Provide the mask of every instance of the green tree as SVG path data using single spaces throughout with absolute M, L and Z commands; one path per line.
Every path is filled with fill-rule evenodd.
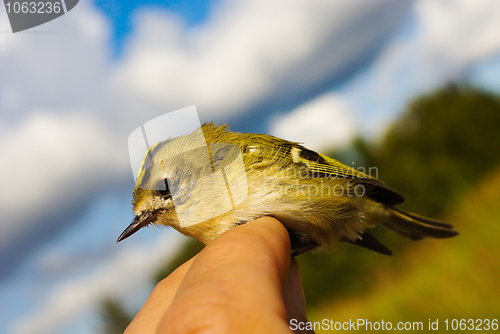
M 470 189 L 487 173 L 494 169 L 500 162 L 500 96 L 465 85 L 453 84 L 428 95 L 420 97 L 413 101 L 400 119 L 395 122 L 378 145 L 371 145 L 361 140 L 357 141 L 356 145 L 366 158 L 368 166 L 378 166 L 380 179 L 399 192 L 406 198 L 406 208 L 431 217 L 441 217 L 462 194 Z

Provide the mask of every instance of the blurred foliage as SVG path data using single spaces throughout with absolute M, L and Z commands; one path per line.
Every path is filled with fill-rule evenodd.
M 406 199 L 405 209 L 432 217 L 441 217 L 463 192 L 468 191 L 487 173 L 500 164 L 500 97 L 490 93 L 465 85 L 450 85 L 434 93 L 419 98 L 412 102 L 402 117 L 389 129 L 381 142 L 377 144 L 370 144 L 360 139 L 356 141 L 355 145 L 365 158 L 367 166 L 376 166 L 379 171 L 379 178 L 402 194 Z
M 101 313 L 102 333 L 105 334 L 122 334 L 125 330 L 128 325 L 132 320 L 133 316 L 127 313 L 120 303 L 116 300 L 112 299 L 107 299 L 102 301 L 100 315 Z
M 325 252 L 317 253 L 313 251 L 302 255 L 297 258 L 300 266 L 301 274 L 308 307 L 309 309 L 314 308 L 326 301 L 331 300 L 332 296 L 339 297 L 353 296 L 365 293 L 372 289 L 376 273 L 381 270 L 389 270 L 398 271 L 398 257 L 392 257 L 369 251 L 365 249 L 347 244 L 339 244 L 330 252 Z M 391 232 L 385 230 L 380 229 L 376 230 L 369 230 L 371 234 L 380 240 L 392 250 L 400 252 L 402 243 L 393 242 Z

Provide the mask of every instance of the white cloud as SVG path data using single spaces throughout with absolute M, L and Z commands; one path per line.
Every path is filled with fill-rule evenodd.
M 435 70 L 443 69 L 446 75 L 456 75 L 465 70 L 470 66 L 496 54 L 500 54 L 500 2 L 495 0 L 473 1 L 468 0 L 442 1 L 421 0 L 416 6 L 416 13 L 421 23 L 421 27 L 417 40 L 419 48 L 427 63 Z
M 49 210 L 59 211 L 68 204 L 79 200 L 81 196 L 105 185 L 111 185 L 128 172 L 126 152 L 117 151 L 112 144 L 117 139 L 94 117 L 80 113 L 72 113 L 61 115 L 39 111 L 28 115 L 23 122 L 3 133 L 0 143 L 0 154 L 3 162 L 0 166 L 0 172 L 3 191 L 0 191 L 0 211 L 2 212 L 0 244 L 5 245 L 11 240 L 16 240 L 28 225 L 35 221 L 37 217 Z
M 75 9 L 55 20 L 29 31 L 12 34 L 5 33 L 0 35 L 0 122 L 17 122 L 25 115 L 41 109 L 50 110 L 62 113 L 73 112 L 79 108 L 83 108 L 85 113 L 92 112 L 97 114 L 102 111 L 103 101 L 109 69 L 109 28 L 103 16 L 95 10 L 89 2 L 80 2 Z M 39 33 L 32 33 L 39 30 L 46 31 Z M 2 15 L 6 15 L 1 9 Z
M 171 233 L 163 233 L 146 245 L 125 247 L 108 259 L 98 268 L 93 272 L 84 277 L 80 277 L 60 285 L 49 296 L 46 300 L 40 302 L 40 307 L 24 317 L 16 319 L 11 328 L 12 333 L 18 334 L 45 333 L 53 333 L 59 328 L 73 321 L 79 316 L 88 312 L 101 302 L 104 297 L 121 298 L 149 283 L 153 272 L 174 253 L 174 249 L 178 248 L 182 239 Z
M 343 1 L 249 1 L 223 1 L 208 22 L 197 29 L 186 31 L 180 21 L 172 20 L 169 16 L 146 11 L 136 17 L 137 28 L 135 35 L 128 45 L 125 60 L 115 75 L 114 87 L 127 95 L 146 99 L 171 108 L 194 104 L 211 119 L 222 119 L 251 107 L 257 103 L 278 97 L 299 95 L 341 75 L 369 52 L 373 51 L 402 21 L 401 15 L 408 7 L 409 1 L 384 0 L 375 2 L 367 0 Z
M 277 117 L 271 121 L 270 132 L 274 136 L 293 141 L 302 142 L 307 148 L 319 151 L 335 148 L 342 148 L 348 145 L 357 132 L 352 110 L 347 103 L 342 97 L 331 94 L 326 94 L 307 103 L 284 115 Z
M 410 100 L 420 94 L 431 91 L 448 82 L 466 77 L 470 70 L 489 59 L 500 55 L 500 2 L 493 0 L 478 1 L 462 0 L 419 0 L 415 5 L 412 21 L 401 34 L 387 45 L 367 73 L 353 80 L 341 93 L 363 117 L 359 119 L 364 131 L 372 135 L 380 134 L 406 106 Z
M 124 121 L 128 117 L 116 118 L 120 111 L 119 105 L 106 93 L 112 68 L 109 63 L 109 28 L 103 16 L 88 2 L 81 2 L 74 10 L 55 20 L 33 29 L 47 31 L 39 33 L 28 31 L 15 34 L 4 33 L 0 35 L 0 154 L 2 161 L 0 165 L 0 209 L 2 213 L 0 243 L 0 258 L 3 267 L 7 251 L 11 260 L 16 255 L 8 248 L 20 240 L 27 244 L 22 249 L 30 248 L 31 243 L 26 243 L 24 238 L 29 238 L 29 228 L 45 223 L 51 224 L 50 217 L 56 217 L 98 190 L 115 185 L 129 175 L 125 128 L 131 125 Z M 6 14 L 1 5 L 0 16 L 6 19 Z

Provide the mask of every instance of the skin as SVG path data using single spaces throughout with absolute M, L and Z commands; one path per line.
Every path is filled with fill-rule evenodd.
M 124 334 L 203 333 L 291 333 L 289 326 L 290 319 L 307 322 L 305 314 L 305 300 L 298 265 L 295 259 L 290 259 L 290 243 L 287 231 L 277 219 L 264 217 L 232 229 L 221 235 L 208 244 L 199 254 L 184 264 L 157 285 L 143 307 L 130 324 Z

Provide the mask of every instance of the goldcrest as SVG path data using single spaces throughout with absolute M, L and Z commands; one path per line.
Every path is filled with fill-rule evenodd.
M 406 212 L 396 207 L 405 201 L 402 196 L 377 179 L 293 142 L 267 135 L 231 132 L 226 125 L 218 126 L 212 123 L 207 123 L 191 134 L 159 142 L 148 150 L 141 167 L 133 195 L 134 220 L 118 238 L 118 243 L 149 224 L 170 226 L 187 236 L 195 238 L 206 244 L 229 229 L 263 216 L 273 216 L 287 228 L 296 255 L 313 248 L 327 249 L 337 242 L 346 242 L 381 253 L 390 255 L 391 251 L 364 230 L 379 225 L 389 229 L 402 236 L 417 240 L 425 237 L 446 238 L 458 235 L 452 225 Z M 201 130 L 208 146 L 203 147 L 196 145 Z M 218 173 L 218 177 L 209 177 Z

